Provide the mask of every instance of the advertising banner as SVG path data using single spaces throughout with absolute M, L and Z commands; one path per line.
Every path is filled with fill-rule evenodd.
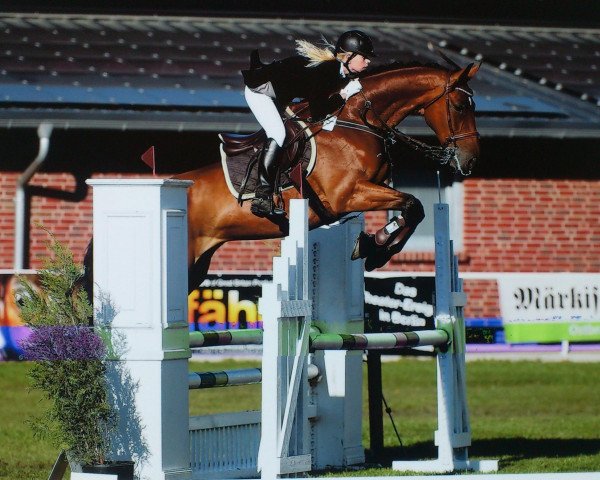
M 262 285 L 272 279 L 272 275 L 234 274 L 225 274 L 211 275 L 201 284 L 200 288 L 193 291 L 188 297 L 188 320 L 190 330 L 217 330 L 255 328 L 263 328 L 258 312 L 258 300 L 262 292 Z
M 401 276 L 387 277 L 377 277 L 369 275 L 365 277 L 365 332 L 371 333 L 388 332 L 398 332 L 430 329 L 434 329 L 434 308 L 433 297 L 436 280 L 432 277 L 405 277 Z
M 21 341 L 29 335 L 30 329 L 24 326 L 20 316 L 20 311 L 18 299 L 22 292 L 22 288 L 18 281 L 18 277 L 10 272 L 6 274 L 0 274 L 0 360 L 15 360 L 19 359 L 23 352 L 20 346 Z M 35 283 L 36 278 L 35 274 L 27 274 L 22 276 Z
M 600 274 L 561 273 L 533 274 L 516 273 L 512 275 L 502 275 L 498 280 L 501 313 L 504 326 L 506 343 L 552 343 L 564 341 L 579 342 L 596 342 L 600 340 Z
M 188 297 L 188 318 L 190 330 L 218 330 L 248 328 L 261 328 L 262 324 L 258 311 L 258 300 L 261 294 L 263 284 L 271 280 L 271 275 L 235 274 L 209 275 L 200 288 L 192 291 Z M 18 301 L 20 289 L 16 274 L 0 274 L 0 360 L 17 360 L 23 354 L 19 344 L 29 335 L 30 329 L 24 326 L 20 316 Z M 36 274 L 25 276 L 35 283 Z
M 506 343 L 556 343 L 566 340 L 572 342 L 600 342 L 600 274 L 559 273 L 537 274 L 501 274 L 498 279 L 501 312 Z M 434 329 L 434 278 L 430 276 L 388 276 L 375 273 L 365 275 L 365 331 L 371 333 Z M 271 275 L 224 273 L 210 275 L 199 288 L 188 296 L 188 320 L 190 330 L 218 330 L 263 327 L 258 311 L 258 301 L 264 283 L 271 281 Z M 19 344 L 30 333 L 20 320 L 18 300 L 20 287 L 14 274 L 0 274 L 0 360 L 18 359 L 22 353 Z M 29 279 L 35 281 L 35 275 L 26 275 Z

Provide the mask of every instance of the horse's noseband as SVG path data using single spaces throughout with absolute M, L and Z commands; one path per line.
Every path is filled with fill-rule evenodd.
M 476 131 L 472 131 L 474 132 L 470 132 L 458 134 L 450 134 L 442 144 L 443 147 L 447 147 L 447 146 L 452 143 L 455 147 L 457 141 L 460 140 L 473 137 L 480 138 L 480 134 Z

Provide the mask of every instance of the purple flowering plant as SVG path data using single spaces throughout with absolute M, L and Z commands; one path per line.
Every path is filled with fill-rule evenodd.
M 102 340 L 91 327 L 77 325 L 75 326 L 50 325 L 35 328 L 27 339 L 22 343 L 25 360 L 41 362 L 46 361 L 57 361 L 76 360 L 80 361 L 91 360 L 102 360 L 107 352 Z
M 109 447 L 109 436 L 115 425 L 115 414 L 108 400 L 106 374 L 106 362 L 109 351 L 106 345 L 107 332 L 90 325 L 93 309 L 85 291 L 81 286 L 83 268 L 74 262 L 72 253 L 48 232 L 51 238 L 48 244 L 53 256 L 45 260 L 43 267 L 38 273 L 39 288 L 26 279 L 21 279 L 25 294 L 19 299 L 22 319 L 33 331 L 22 343 L 24 359 L 32 362 L 29 376 L 31 388 L 41 390 L 50 401 L 47 410 L 29 422 L 37 436 L 48 440 L 55 446 L 66 451 L 71 461 L 83 465 L 104 464 Z

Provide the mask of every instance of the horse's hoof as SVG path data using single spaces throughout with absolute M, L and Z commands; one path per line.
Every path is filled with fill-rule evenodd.
M 365 270 L 370 273 L 373 270 L 384 266 L 391 258 L 393 256 L 389 251 L 385 250 L 386 251 L 381 251 L 373 253 L 373 254 L 368 256 L 365 261 Z
M 375 244 L 373 235 L 367 234 L 361 231 L 358 237 L 356 238 L 353 250 L 351 256 L 351 260 L 356 260 L 360 258 L 365 258 L 375 251 Z

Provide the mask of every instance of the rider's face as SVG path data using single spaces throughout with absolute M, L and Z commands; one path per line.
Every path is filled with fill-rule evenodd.
M 356 54 L 350 61 L 348 64 L 349 68 L 352 73 L 359 73 L 363 71 L 368 67 L 370 63 L 370 59 L 367 58 L 360 54 Z

